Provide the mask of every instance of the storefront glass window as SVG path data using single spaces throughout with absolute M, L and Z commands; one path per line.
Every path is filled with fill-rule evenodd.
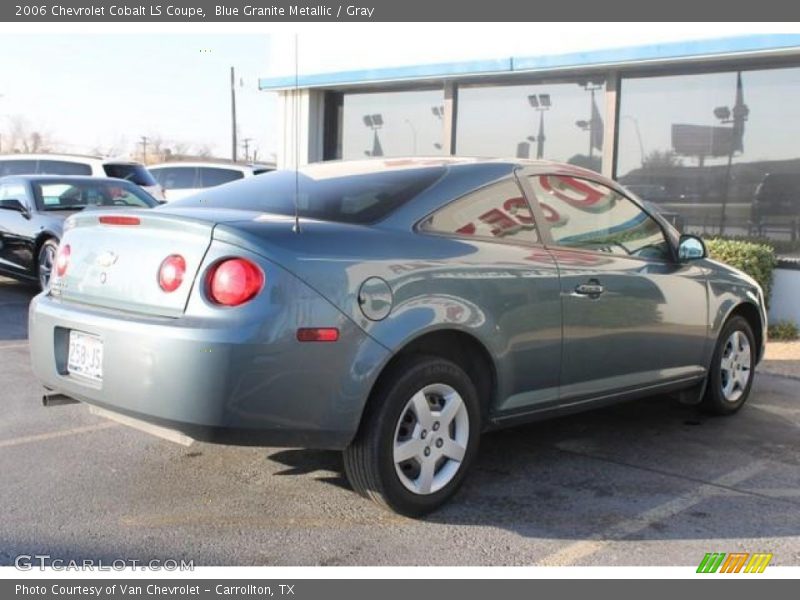
M 348 93 L 344 95 L 342 119 L 342 159 L 388 156 L 436 156 L 444 153 L 442 136 L 443 126 L 443 90 L 426 90 L 422 91 L 367 93 Z
M 685 230 L 708 236 L 767 238 L 777 242 L 781 254 L 797 254 L 797 243 L 800 236 L 800 133 L 800 68 L 622 79 L 619 121 L 619 140 L 616 170 L 619 181 L 658 209 Z
M 556 160 L 582 166 L 600 172 L 602 166 L 605 108 L 605 83 L 601 78 L 570 83 L 502 86 L 459 86 L 457 129 L 457 154 L 471 156 L 509 157 Z

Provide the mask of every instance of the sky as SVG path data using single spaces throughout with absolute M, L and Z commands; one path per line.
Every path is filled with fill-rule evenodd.
M 98 148 L 125 155 L 135 150 L 140 137 L 161 138 L 168 148 L 180 143 L 195 148 L 207 146 L 214 155 L 227 158 L 231 156 L 230 67 L 235 66 L 237 77 L 237 114 L 239 139 L 251 138 L 251 152 L 256 148 L 260 159 L 273 160 L 276 147 L 276 97 L 274 93 L 257 91 L 258 81 L 268 63 L 269 41 L 267 34 L 96 34 L 66 35 L 5 33 L 3 37 L 5 48 L 14 48 L 0 59 L 0 131 L 6 140 L 14 121 L 24 120 L 31 130 L 40 131 L 60 150 L 73 153 L 86 153 Z

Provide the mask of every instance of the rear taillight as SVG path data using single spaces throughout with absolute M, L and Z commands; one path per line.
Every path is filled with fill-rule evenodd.
M 71 248 L 69 244 L 64 245 L 60 245 L 57 251 L 55 261 L 55 270 L 58 277 L 63 277 L 65 274 L 69 265 L 69 261 L 71 252 Z
M 186 269 L 186 263 L 184 258 L 179 255 L 169 255 L 161 264 L 158 274 L 159 287 L 166 292 L 172 292 L 179 288 L 183 280 Z
M 209 271 L 207 278 L 208 293 L 212 301 L 218 304 L 226 306 L 237 306 L 243 304 L 257 295 L 264 285 L 264 275 L 260 268 L 248 260 L 239 258 L 232 258 L 220 262 Z
M 135 226 L 140 225 L 140 220 L 138 217 L 124 216 L 100 216 L 98 219 L 101 224 L 111 225 L 128 226 Z

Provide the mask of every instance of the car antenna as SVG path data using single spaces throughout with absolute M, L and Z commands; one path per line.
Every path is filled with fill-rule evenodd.
M 294 134 L 295 158 L 295 191 L 293 199 L 294 209 L 294 220 L 293 233 L 301 233 L 299 215 L 299 160 L 300 156 L 299 147 L 299 136 L 300 132 L 299 115 L 299 67 L 298 44 L 298 33 L 294 33 L 295 69 L 294 103 L 293 101 L 295 128 Z

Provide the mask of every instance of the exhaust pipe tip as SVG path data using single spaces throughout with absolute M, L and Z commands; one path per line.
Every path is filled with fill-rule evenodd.
M 51 407 L 79 403 L 80 401 L 60 393 L 52 392 L 54 393 L 45 393 L 42 397 L 42 403 L 44 407 Z

